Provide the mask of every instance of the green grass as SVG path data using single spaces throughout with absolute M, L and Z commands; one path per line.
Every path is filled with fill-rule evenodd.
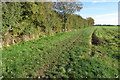
M 97 32 L 96 33 L 97 36 L 101 38 L 101 39 L 105 41 L 105 43 L 98 46 L 97 47 L 105 53 L 110 56 L 118 60 L 119 57 L 118 52 L 118 45 L 120 42 L 118 36 L 119 38 L 120 34 L 118 32 L 118 27 L 105 27 L 103 28 L 98 28 Z
M 117 27 L 116 27 L 91 27 L 87 28 L 76 31 L 62 33 L 58 33 L 57 35 L 49 37 L 38 39 L 40 40 L 36 40 L 25 42 L 24 42 L 7 47 L 4 47 L 2 51 L 3 73 L 3 77 L 10 77 L 21 78 L 32 77 L 56 78 L 117 78 L 118 76 L 118 51 L 117 49 L 119 41 L 117 37 L 119 35 L 117 32 Z M 95 32 L 98 38 L 99 38 L 106 43 L 101 43 L 98 45 L 90 45 L 91 37 L 92 34 L 96 28 L 98 29 Z M 95 55 L 90 56 L 91 52 Z M 98 51 L 101 50 L 102 54 Z
M 118 28 L 117 26 L 115 27 L 101 27 L 97 28 L 96 33 L 97 37 L 101 39 L 101 43 L 97 45 L 93 45 L 94 51 L 94 56 L 91 57 L 97 60 L 95 61 L 98 61 L 102 66 L 100 67 L 101 73 L 104 74 L 99 77 L 106 78 L 118 78 L 119 74 L 118 73 L 118 68 L 119 70 L 118 65 L 118 60 L 120 56 L 119 57 L 118 50 L 118 43 L 120 43 L 119 38 L 118 38 L 120 35 L 118 32 Z
M 61 55 L 62 51 L 66 49 L 66 47 L 70 45 L 71 41 L 75 41 L 73 40 L 75 39 L 81 34 L 79 33 L 83 30 L 78 30 L 80 31 L 76 31 L 70 32 L 60 33 L 54 36 L 43 38 L 42 38 L 38 40 L 31 41 L 25 42 L 18 44 L 13 45 L 8 47 L 4 47 L 2 52 L 3 56 L 2 54 L 3 68 L 3 76 L 6 77 L 15 77 L 19 78 L 24 77 L 37 77 L 39 73 L 38 71 L 43 68 L 44 68 L 45 65 L 48 65 L 55 60 L 56 60 L 57 57 Z M 86 28 L 85 30 L 87 30 Z

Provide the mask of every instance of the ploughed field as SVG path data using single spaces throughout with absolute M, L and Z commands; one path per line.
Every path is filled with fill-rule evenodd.
M 97 26 L 99 27 L 91 27 L 82 29 L 75 31 L 69 32 L 59 33 L 54 36 L 47 37 L 43 38 L 38 39 L 40 40 L 35 40 L 12 45 L 8 47 L 3 47 L 2 52 L 2 76 L 5 78 L 12 78 L 10 77 L 19 78 L 118 78 L 118 60 L 120 56 L 118 54 L 118 44 L 120 43 L 119 38 L 120 34 L 118 32 L 118 27 L 112 27 L 114 26 L 108 27 L 101 27 Z

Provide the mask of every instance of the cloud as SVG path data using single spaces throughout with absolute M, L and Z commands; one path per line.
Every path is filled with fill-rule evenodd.
M 104 16 L 108 17 L 113 16 L 117 16 L 118 14 L 118 12 L 114 13 L 112 13 L 99 15 L 93 16 L 98 18 L 101 17 L 106 17 Z
M 93 17 L 95 20 L 95 24 L 106 24 L 117 25 L 118 23 L 118 13 L 116 12 L 117 13 L 113 13 L 100 15 L 93 16 Z
M 101 0 L 103 1 L 97 0 L 93 1 L 90 2 L 94 3 L 104 2 L 108 2 L 105 0 Z
M 100 1 L 92 1 L 92 3 L 98 3 Z
M 94 3 L 103 2 L 119 2 L 119 0 L 81 0 L 79 1 L 86 2 L 90 2 Z
M 63 1 L 63 2 L 92 2 L 92 3 L 98 3 L 98 2 L 119 2 L 119 0 L 52 0 L 54 2 L 54 1 Z M 47 1 L 47 0 L 43 0 L 43 1 Z M 49 2 L 50 0 L 48 0 Z M 36 0 L 39 1 L 39 0 Z M 41 1 L 41 0 L 40 1 Z

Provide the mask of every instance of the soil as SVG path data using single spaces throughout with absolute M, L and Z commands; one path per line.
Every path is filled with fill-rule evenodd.
M 90 43 L 91 47 L 91 51 L 89 56 L 92 56 L 90 57 L 94 56 L 95 52 L 95 51 L 101 54 L 101 56 L 106 56 L 106 54 L 97 48 L 94 47 L 101 44 L 105 44 L 106 42 L 107 41 L 102 39 L 98 37 L 97 38 L 95 31 L 96 33 L 96 29 L 93 33 L 91 39 L 92 37 L 91 41 L 91 45 Z

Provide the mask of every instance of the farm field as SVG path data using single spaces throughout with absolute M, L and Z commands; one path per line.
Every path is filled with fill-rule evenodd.
M 39 38 L 41 39 L 25 42 L 20 43 L 7 47 L 3 47 L 2 52 L 2 73 L 3 77 L 8 78 L 58 78 L 118 78 L 118 61 L 119 57 L 118 52 L 118 44 L 120 43 L 119 38 L 120 34 L 118 34 L 118 27 L 107 27 L 109 26 L 104 27 L 94 26 L 95 27 L 90 27 L 70 32 L 65 32 L 59 33 L 54 36 Z
M 90 45 L 89 45 L 91 49 L 90 48 L 90 53 L 88 49 L 87 52 L 82 52 L 80 51 L 87 49 L 81 44 L 86 42 L 89 42 L 90 38 L 86 40 L 83 38 L 78 40 L 81 40 L 75 42 L 77 43 L 69 47 L 68 52 L 65 52 L 61 57 L 60 55 L 59 60 L 61 60 L 61 63 L 60 61 L 55 64 L 53 64 L 49 71 L 46 73 L 47 77 L 58 78 L 62 77 L 65 78 L 118 78 L 118 61 L 119 57 L 118 52 L 118 43 L 120 43 L 118 37 L 119 36 L 118 32 L 118 28 L 116 27 L 99 27 L 93 32 L 92 36 Z M 85 42 L 83 41 L 84 40 L 85 40 Z M 80 43 L 81 42 L 82 40 L 82 43 Z

